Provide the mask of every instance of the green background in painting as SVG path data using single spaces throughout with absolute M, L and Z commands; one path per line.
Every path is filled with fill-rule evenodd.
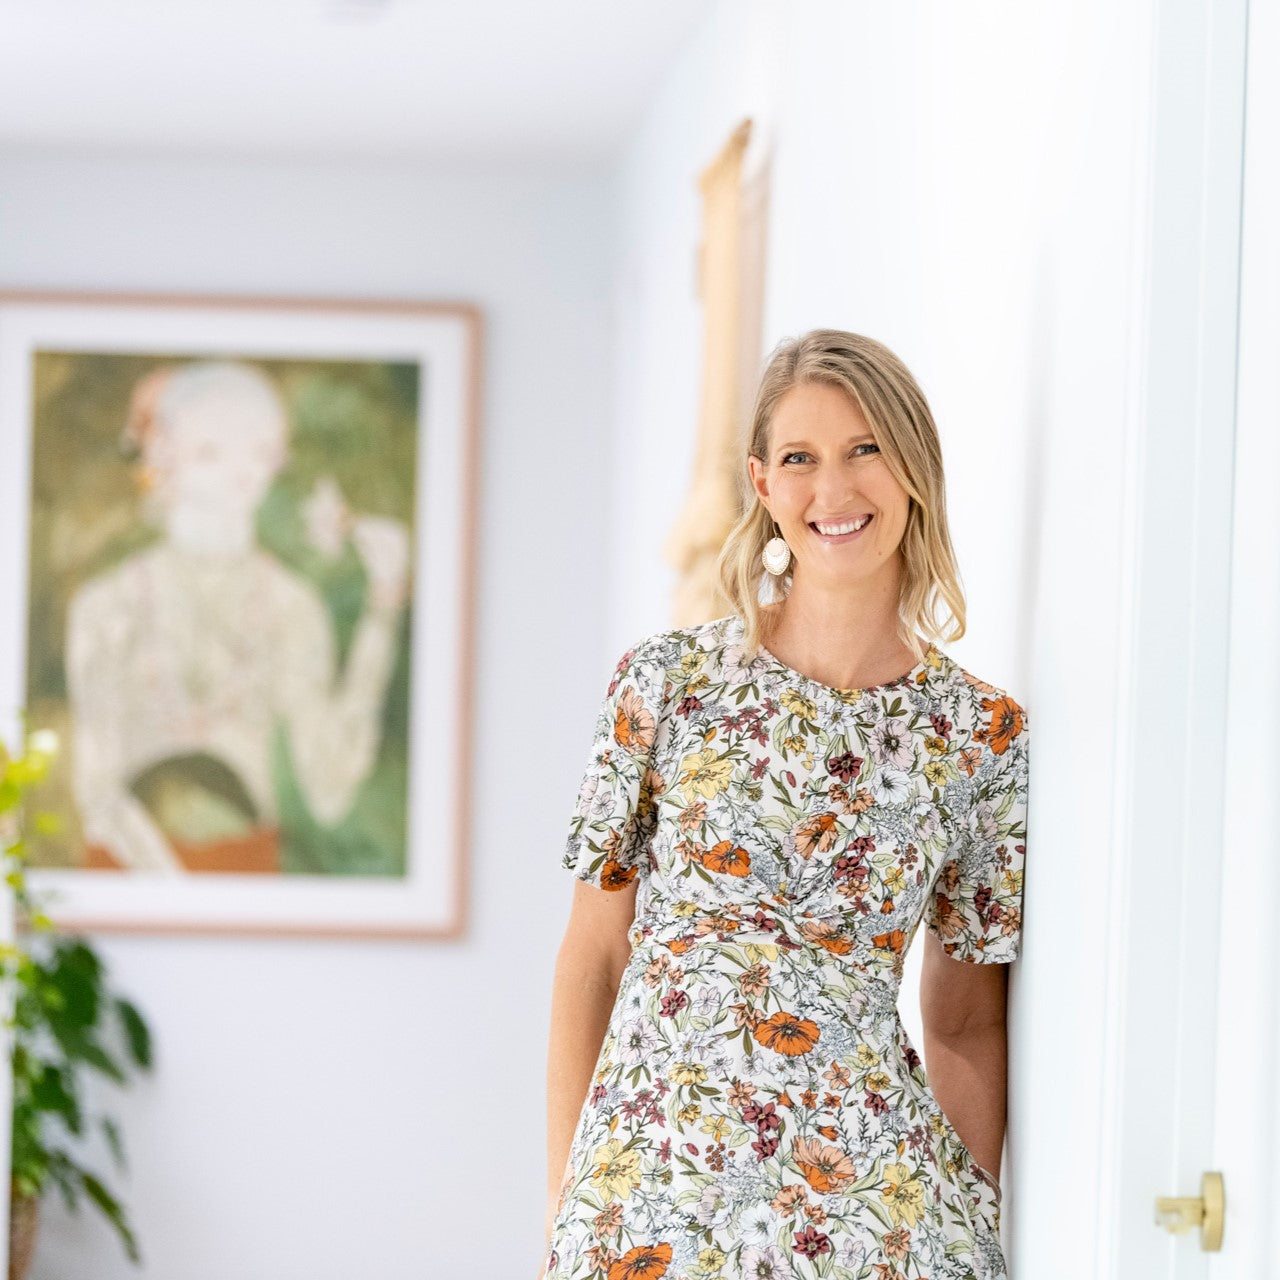
M 135 461 L 122 439 L 131 396 L 138 381 L 160 366 L 225 357 L 253 365 L 273 380 L 289 411 L 289 458 L 256 513 L 259 544 L 312 584 L 329 607 L 342 664 L 363 607 L 367 577 L 351 544 L 332 561 L 312 550 L 304 535 L 302 507 L 318 478 L 333 476 L 353 512 L 395 518 L 414 530 L 419 371 L 417 363 L 265 359 L 204 353 L 107 354 L 39 351 L 33 358 L 33 431 L 27 698 L 30 727 L 55 729 L 70 748 L 70 721 L 63 659 L 67 603 L 78 586 L 163 536 L 144 515 Z M 347 816 L 331 828 L 312 821 L 293 770 L 286 735 L 278 724 L 272 757 L 281 825 L 281 871 L 317 875 L 401 876 L 405 873 L 410 636 L 413 599 L 401 616 L 396 662 L 381 712 L 382 738 L 376 762 Z M 65 749 L 32 802 L 64 819 L 59 835 L 32 837 L 31 864 L 49 867 L 76 866 L 81 843 Z

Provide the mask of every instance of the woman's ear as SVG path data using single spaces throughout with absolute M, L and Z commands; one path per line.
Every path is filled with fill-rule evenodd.
M 767 479 L 765 466 L 761 459 L 753 455 L 748 455 L 748 466 L 750 478 L 754 489 L 762 504 L 767 506 L 769 496 Z

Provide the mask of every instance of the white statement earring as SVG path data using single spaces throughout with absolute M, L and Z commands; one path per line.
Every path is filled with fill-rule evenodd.
M 781 535 L 775 521 L 775 528 L 779 531 L 766 545 L 762 553 L 762 562 L 767 572 L 775 576 L 781 576 L 787 569 L 791 560 L 791 549 Z

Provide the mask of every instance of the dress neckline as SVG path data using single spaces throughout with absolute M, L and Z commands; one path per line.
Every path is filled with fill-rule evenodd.
M 842 688 L 826 684 L 801 672 L 785 663 L 761 643 L 760 654 L 780 672 L 820 692 L 843 699 L 915 684 L 918 676 L 928 668 L 941 653 L 934 644 L 930 641 L 921 660 L 908 671 L 888 681 L 851 688 Z

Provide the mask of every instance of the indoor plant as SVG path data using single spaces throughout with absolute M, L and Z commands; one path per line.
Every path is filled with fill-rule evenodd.
M 131 1259 L 139 1260 L 137 1243 L 123 1207 L 102 1181 L 76 1158 L 75 1149 L 95 1125 L 101 1132 L 118 1168 L 123 1168 L 124 1156 L 119 1130 L 109 1117 L 88 1115 L 83 1099 L 82 1072 L 90 1068 L 123 1085 L 130 1069 L 148 1069 L 151 1059 L 149 1027 L 133 1005 L 109 990 L 104 964 L 86 939 L 61 935 L 27 889 L 25 823 L 45 832 L 57 825 L 54 815 L 30 812 L 28 790 L 43 778 L 57 745 L 53 734 L 38 731 L 25 737 L 22 755 L 10 755 L 0 743 L 0 836 L 15 913 L 15 942 L 0 949 L 9 1017 L 13 1079 L 11 1150 L 10 1280 L 19 1280 L 30 1263 L 39 1198 L 52 1182 L 73 1211 L 86 1197 L 111 1223 Z

